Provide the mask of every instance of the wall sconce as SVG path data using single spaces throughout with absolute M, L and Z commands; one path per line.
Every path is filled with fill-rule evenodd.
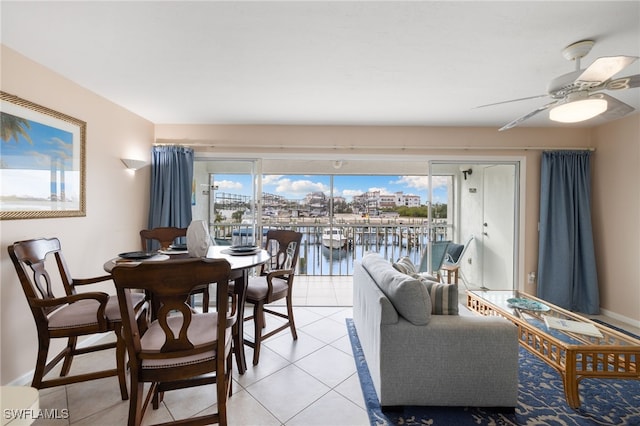
M 131 159 L 121 159 L 122 163 L 127 167 L 127 169 L 135 171 L 147 165 L 146 161 Z
M 462 174 L 463 172 L 464 180 L 467 180 L 467 176 L 470 175 L 472 175 L 472 169 L 470 168 L 466 170 L 461 170 Z

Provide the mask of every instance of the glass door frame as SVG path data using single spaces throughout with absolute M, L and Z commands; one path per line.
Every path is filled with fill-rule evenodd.
M 526 158 L 522 156 L 510 156 L 508 157 L 452 157 L 432 158 L 427 161 L 428 165 L 429 181 L 428 201 L 431 207 L 433 197 L 433 177 L 438 175 L 437 169 L 434 173 L 434 166 L 443 165 L 456 166 L 467 166 L 513 165 L 514 169 L 513 236 L 513 279 L 513 289 L 523 290 L 525 284 L 523 271 L 524 267 L 524 240 L 523 236 L 525 231 L 524 216 L 524 201 L 526 197 L 526 185 L 522 176 L 526 176 Z M 455 194 L 448 197 L 455 200 L 456 206 L 447 206 L 447 214 L 454 212 L 455 216 L 453 220 L 453 235 L 459 235 L 461 223 L 460 189 L 459 176 L 456 177 L 453 184 Z M 432 209 L 429 209 L 429 225 L 433 227 Z M 429 259 L 431 251 L 431 239 L 428 245 Z

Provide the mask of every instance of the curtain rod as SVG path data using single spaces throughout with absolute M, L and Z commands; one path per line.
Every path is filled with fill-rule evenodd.
M 400 146 L 353 145 L 351 146 L 324 146 L 290 145 L 291 146 L 277 145 L 226 143 L 217 143 L 202 141 L 194 141 L 186 143 L 178 141 L 163 141 L 154 143 L 155 146 L 179 145 L 194 148 L 217 149 L 263 149 L 283 151 L 291 149 L 304 150 L 343 150 L 347 151 L 368 150 L 381 150 L 401 152 L 404 151 L 427 150 L 450 150 L 473 151 L 493 150 L 516 151 L 557 151 L 561 150 L 576 151 L 595 151 L 595 147 L 553 147 L 531 146 L 516 147 L 502 146 L 485 146 L 481 147 L 471 146 L 424 146 L 420 145 Z

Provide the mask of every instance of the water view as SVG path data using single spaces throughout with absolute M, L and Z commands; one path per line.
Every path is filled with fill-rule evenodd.
M 339 224 L 303 223 L 311 219 L 299 219 L 293 223 L 268 224 L 263 227 L 263 236 L 270 229 L 293 229 L 303 234 L 298 265 L 298 273 L 309 275 L 352 275 L 354 261 L 360 259 L 368 252 L 378 252 L 386 259 L 395 260 L 403 256 L 409 256 L 413 263 L 419 266 L 430 239 L 434 241 L 446 239 L 449 231 L 446 223 L 430 228 L 426 220 L 407 218 L 363 220 L 350 215 L 348 223 L 343 214 L 338 220 Z M 253 230 L 249 226 L 229 225 L 225 226 L 219 225 L 212 230 L 219 244 L 247 245 L 254 243 Z

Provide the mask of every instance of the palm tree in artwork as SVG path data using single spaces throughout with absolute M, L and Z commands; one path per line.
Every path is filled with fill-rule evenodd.
M 18 144 L 19 140 L 19 136 L 22 135 L 29 144 L 33 144 L 32 140 L 28 132 L 30 125 L 28 120 L 23 118 L 17 117 L 0 111 L 0 137 L 4 142 L 8 142 L 13 138 Z

